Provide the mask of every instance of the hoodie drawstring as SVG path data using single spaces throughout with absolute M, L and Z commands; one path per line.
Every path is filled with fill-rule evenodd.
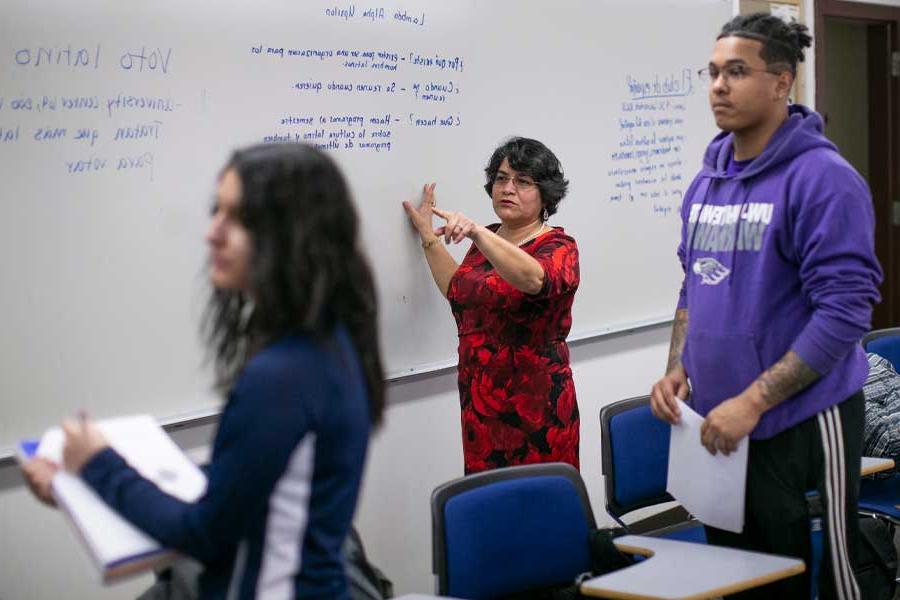
M 731 275 L 728 279 L 728 286 L 731 287 L 733 281 L 736 273 L 736 261 L 738 241 L 739 232 L 744 209 L 748 202 L 752 185 L 750 178 L 744 186 L 742 181 L 741 186 L 744 190 L 741 201 L 740 207 L 734 227 L 733 240 L 733 245 L 731 259 Z
M 696 232 L 699 227 L 701 214 L 708 201 L 708 196 L 711 183 L 711 177 L 705 177 L 700 184 L 703 187 L 701 205 L 697 215 L 697 221 L 692 225 L 690 222 L 690 212 L 688 215 L 688 227 L 691 229 L 685 255 L 685 263 L 688 274 L 692 268 L 691 263 L 691 253 Z

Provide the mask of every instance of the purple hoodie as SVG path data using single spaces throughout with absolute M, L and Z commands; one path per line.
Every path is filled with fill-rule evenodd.
M 871 306 L 880 299 L 877 289 L 883 275 L 874 253 L 874 212 L 867 184 L 824 136 L 821 116 L 801 105 L 792 105 L 786 122 L 777 130 L 762 153 L 737 174 L 729 166 L 733 153 L 731 134 L 723 132 L 715 137 L 705 153 L 703 168 L 687 190 L 682 208 L 682 238 L 678 253 L 685 275 L 678 306 L 688 309 L 688 328 L 683 360 L 692 388 L 691 406 L 704 416 L 724 400 L 741 393 L 764 371 L 792 349 L 822 377 L 806 389 L 764 413 L 750 437 L 765 440 L 847 398 L 862 388 L 869 367 L 858 340 L 870 329 Z

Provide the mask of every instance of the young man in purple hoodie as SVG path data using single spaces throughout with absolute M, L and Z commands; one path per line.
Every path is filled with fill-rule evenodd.
M 809 519 L 805 493 L 817 489 L 823 501 L 826 545 L 819 581 L 820 598 L 860 598 L 851 563 L 859 534 L 856 514 L 864 413 L 862 389 L 868 366 L 858 340 L 870 328 L 871 306 L 879 300 L 880 267 L 874 254 L 874 213 L 867 184 L 824 136 L 822 117 L 805 107 L 786 102 L 799 63 L 811 40 L 804 25 L 786 23 L 766 13 L 735 17 L 720 30 L 708 67 L 700 72 L 709 82 L 709 97 L 716 124 L 722 130 L 706 150 L 703 168 L 687 190 L 682 207 L 682 235 L 678 253 L 685 275 L 674 322 L 667 372 L 653 387 L 650 405 L 657 416 L 674 424 L 681 418 L 675 399 L 683 398 L 704 417 L 701 441 L 711 453 L 730 453 L 744 437 L 750 436 L 745 527 L 740 535 L 707 527 L 710 543 L 802 557 L 810 564 Z M 740 597 L 809 598 L 809 572 L 753 591 Z

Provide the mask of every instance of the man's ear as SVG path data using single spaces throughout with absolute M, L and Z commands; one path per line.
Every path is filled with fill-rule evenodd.
M 776 98 L 779 100 L 784 100 L 790 94 L 791 88 L 794 82 L 794 76 L 788 69 L 778 74 L 776 86 Z

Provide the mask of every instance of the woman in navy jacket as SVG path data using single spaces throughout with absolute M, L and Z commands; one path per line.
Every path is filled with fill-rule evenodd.
M 377 341 L 375 291 L 369 267 L 359 249 L 357 218 L 346 183 L 335 164 L 324 153 L 303 144 L 258 145 L 235 153 L 220 175 L 207 236 L 212 289 L 203 330 L 215 360 L 218 384 L 227 395 L 208 470 L 208 490 L 196 503 L 186 503 L 167 495 L 132 469 L 106 442 L 96 426 L 87 420 L 65 422 L 64 467 L 79 474 L 117 512 L 165 545 L 198 559 L 205 567 L 199 584 L 203 598 L 349 598 L 340 549 L 353 517 L 371 427 L 380 421 L 384 404 L 383 375 Z M 32 488 L 39 497 L 51 502 L 49 483 L 55 465 L 35 460 L 24 469 Z

